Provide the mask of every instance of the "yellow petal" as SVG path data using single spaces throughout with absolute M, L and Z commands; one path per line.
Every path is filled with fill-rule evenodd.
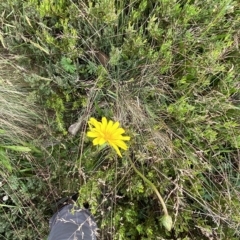
M 124 136 L 120 135 L 118 136 L 112 136 L 112 138 L 114 141 L 117 140 L 129 141 L 131 138 L 128 136 Z
M 90 118 L 90 120 L 88 122 L 89 124 L 95 126 L 93 127 L 99 128 L 101 123 L 99 122 L 94 118 Z
M 117 130 L 118 126 L 119 128 L 120 123 L 119 122 L 115 122 L 112 127 L 111 130 L 111 131 L 115 132 L 113 131 Z
M 104 138 L 100 138 L 98 144 L 101 145 L 105 143 L 106 141 Z
M 97 132 L 89 131 L 88 133 L 87 131 L 87 136 L 93 138 L 100 136 L 99 135 L 99 133 Z
M 119 140 L 129 141 L 130 139 L 130 137 L 128 136 L 120 136 L 116 139 Z
M 118 146 L 116 146 L 116 145 L 112 143 L 113 144 L 110 144 L 116 151 L 119 156 L 122 157 L 122 156 L 119 150 Z
M 99 139 L 100 138 L 95 138 L 93 141 L 93 145 L 98 145 Z
M 93 140 L 93 145 L 101 145 L 105 143 L 106 142 L 105 139 L 104 139 L 100 137 L 96 138 Z
M 101 127 L 101 131 L 104 132 L 106 131 L 107 124 L 107 120 L 104 116 L 102 119 Z
M 127 145 L 125 144 L 126 143 L 121 140 L 116 140 L 112 142 L 114 143 L 112 144 L 114 144 L 121 148 L 125 150 L 127 150 Z
M 115 131 L 114 132 L 112 135 L 114 137 L 115 137 L 124 133 L 126 131 L 122 128 L 119 128 Z
M 112 132 L 113 123 L 114 122 L 110 120 L 108 124 L 107 123 L 106 132 Z

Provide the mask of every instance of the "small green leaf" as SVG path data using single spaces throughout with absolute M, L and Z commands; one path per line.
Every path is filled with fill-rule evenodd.
M 66 72 L 73 73 L 76 71 L 76 68 L 74 64 L 73 64 L 71 59 L 70 58 L 62 57 L 60 63 L 63 68 Z
M 6 133 L 5 132 L 5 130 L 1 129 L 0 130 L 0 134 Z
M 0 146 L 1 147 L 7 149 L 14 150 L 12 151 L 25 152 L 29 152 L 32 150 L 28 147 L 20 146 Z
M 1 158 L 0 164 L 10 172 L 12 172 L 12 167 L 10 161 L 10 160 L 6 154 L 4 150 L 0 149 L 0 160 Z
M 3 204 L 0 204 L 0 207 L 5 207 L 12 208 L 16 208 L 16 206 Z

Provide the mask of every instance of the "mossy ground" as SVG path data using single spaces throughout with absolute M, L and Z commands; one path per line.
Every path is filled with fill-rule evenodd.
M 88 201 L 99 225 L 101 239 L 239 239 L 240 234 L 239 215 L 240 174 L 239 153 L 240 140 L 239 47 L 240 8 L 238 2 L 230 0 L 188 1 L 165 0 L 161 1 L 140 0 L 136 1 L 80 1 L 76 0 L 46 1 L 30 0 L 26 1 L 8 0 L 0 3 L 1 21 L 0 41 L 5 52 L 1 53 L 1 61 L 6 61 L 18 72 L 17 76 L 7 67 L 1 68 L 2 87 L 4 82 L 10 82 L 15 88 L 20 80 L 21 86 L 12 98 L 5 94 L 5 110 L 16 103 L 15 98 L 23 93 L 28 95 L 17 102 L 22 108 L 12 108 L 12 114 L 27 121 L 8 121 L 20 131 L 5 131 L 6 136 L 0 143 L 14 170 L 6 172 L 6 164 L 1 164 L 1 180 L 0 196 L 9 195 L 9 200 L 0 202 L 4 223 L 0 229 L 1 236 L 5 239 L 45 239 L 48 232 L 48 219 L 52 213 L 50 207 L 54 199 L 76 191 L 80 193 L 79 204 Z M 131 138 L 129 149 L 120 160 L 111 148 L 100 149 L 93 146 L 90 139 L 86 138 L 87 121 L 92 116 L 100 120 L 102 116 L 119 121 Z M 163 197 L 173 221 L 173 229 L 167 233 L 161 222 L 163 211 L 155 193 L 131 167 L 130 160 L 134 162 L 135 167 L 156 187 Z M 8 151 L 3 147 L 8 145 L 31 147 L 31 152 Z M 67 130 L 75 122 L 79 123 L 77 135 L 72 136 Z M 23 110 L 27 101 L 33 112 Z M 15 141 L 15 134 L 22 141 Z M 8 129 L 3 123 L 1 129 Z M 0 122 L 5 119 L 1 115 Z

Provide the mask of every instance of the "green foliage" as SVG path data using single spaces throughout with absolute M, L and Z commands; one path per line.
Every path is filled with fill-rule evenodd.
M 31 150 L 30 148 L 22 146 L 14 146 L 4 145 L 0 145 L 0 149 L 1 163 L 2 167 L 6 169 L 10 172 L 12 172 L 12 167 L 11 162 L 8 155 L 6 150 L 8 150 L 8 149 L 13 151 L 20 152 L 30 152 Z
M 60 62 L 63 68 L 66 72 L 73 73 L 76 71 L 76 67 L 72 64 L 72 60 L 70 58 L 66 58 L 64 56 L 61 60 L 61 62 Z
M 10 160 L 7 155 L 5 151 L 4 150 L 0 148 L 1 163 L 2 167 L 10 172 L 12 172 L 12 166 Z
M 240 144 L 239 111 L 239 53 L 238 49 L 239 9 L 237 1 L 230 0 L 218 1 L 174 1 L 170 0 L 158 1 L 143 0 L 135 1 L 90 1 L 73 1 L 69 0 L 53 1 L 21 1 L 9 0 L 0 4 L 2 14 L 2 28 L 0 38 L 2 45 L 14 54 L 19 53 L 29 56 L 28 60 L 18 59 L 22 69 L 34 65 L 34 72 L 26 71 L 24 79 L 32 88 L 47 112 L 51 138 L 45 150 L 52 152 L 52 157 L 47 154 L 46 162 L 49 166 L 51 174 L 48 187 L 58 184 L 59 192 L 72 190 L 73 186 L 79 189 L 80 194 L 79 205 L 88 201 L 101 229 L 100 239 L 212 239 L 239 239 L 239 148 Z M 95 149 L 85 135 L 89 115 L 99 119 L 103 116 L 120 121 L 131 137 L 130 149 L 120 161 L 109 148 Z M 154 191 L 138 176 L 131 166 L 129 158 L 133 161 L 135 168 L 154 185 L 163 197 L 173 221 L 173 228 L 170 232 L 165 231 L 162 220 L 163 210 Z M 2 165 L 14 174 L 20 182 L 22 176 L 13 171 L 15 162 L 7 158 L 5 149 L 0 152 L 4 161 Z M 80 123 L 80 136 L 67 137 L 67 128 L 78 119 Z M 6 142 L 3 146 L 23 146 L 18 143 Z M 58 176 L 67 175 L 69 178 L 59 180 Z M 30 182 L 19 183 L 30 188 Z M 20 211 L 21 207 L 15 203 L 14 208 Z M 7 220 L 5 229 L 11 228 Z M 37 156 L 43 166 L 42 156 Z
M 41 204 L 44 200 L 46 185 L 43 180 L 39 178 L 39 172 L 41 172 L 41 167 L 37 161 L 36 163 L 34 154 L 41 153 L 36 147 L 39 143 L 33 142 L 37 140 L 36 126 L 41 118 L 41 112 L 35 104 L 35 96 L 30 94 L 29 87 L 24 83 L 22 75 L 19 72 L 15 60 L 6 58 L 5 52 L 1 49 L 0 52 L 0 61 L 1 65 L 0 72 L 0 104 L 1 112 L 0 121 L 1 125 L 0 134 L 0 202 L 0 213 L 1 217 L 0 236 L 1 239 L 42 239 L 42 235 L 46 234 L 47 224 L 44 220 L 43 212 L 47 209 Z

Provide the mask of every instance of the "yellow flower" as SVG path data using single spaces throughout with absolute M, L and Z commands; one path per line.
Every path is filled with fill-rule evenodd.
M 117 153 L 121 158 L 122 156 L 119 149 L 120 148 L 124 150 L 127 150 L 127 146 L 124 141 L 129 141 L 131 137 L 127 136 L 122 136 L 122 135 L 125 131 L 124 129 L 119 127 L 119 122 L 114 122 L 110 120 L 109 123 L 105 117 L 103 117 L 101 122 L 97 121 L 95 118 L 91 118 L 88 122 L 90 130 L 90 131 L 87 132 L 87 136 L 91 138 L 95 138 L 93 140 L 93 145 L 102 145 L 105 143 L 107 143 L 116 150 Z

